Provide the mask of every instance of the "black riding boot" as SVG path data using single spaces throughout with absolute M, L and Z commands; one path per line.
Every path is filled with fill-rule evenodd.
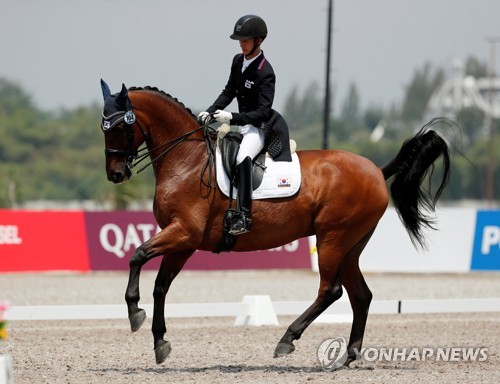
M 243 162 L 239 164 L 237 169 L 238 183 L 237 210 L 235 213 L 229 232 L 230 234 L 235 235 L 241 234 L 250 231 L 251 221 L 250 217 L 251 213 L 252 195 L 253 190 L 252 179 L 252 160 L 250 157 L 246 157 Z

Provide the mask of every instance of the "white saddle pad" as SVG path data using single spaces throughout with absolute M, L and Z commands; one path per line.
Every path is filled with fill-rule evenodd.
M 292 162 L 276 162 L 267 154 L 265 164 L 266 168 L 261 185 L 253 193 L 252 199 L 257 199 L 280 198 L 292 196 L 297 193 L 300 188 L 301 180 L 301 176 L 299 159 L 297 153 L 292 153 Z M 219 188 L 225 196 L 229 196 L 230 186 L 229 178 L 223 168 L 221 153 L 217 146 L 216 155 L 216 169 L 217 181 Z M 237 190 L 233 189 L 233 198 L 237 197 Z

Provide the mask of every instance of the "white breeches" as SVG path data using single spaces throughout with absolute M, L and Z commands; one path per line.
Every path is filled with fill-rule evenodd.
M 255 158 L 261 151 L 264 147 L 265 143 L 265 134 L 263 130 L 257 128 L 250 124 L 239 127 L 239 131 L 243 136 L 239 151 L 237 156 L 236 163 L 238 165 L 247 157 Z

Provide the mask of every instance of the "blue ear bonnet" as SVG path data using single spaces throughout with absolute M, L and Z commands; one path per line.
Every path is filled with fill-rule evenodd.
M 133 111 L 133 107 L 128 96 L 128 91 L 124 84 L 122 86 L 122 90 L 118 93 L 111 95 L 108 85 L 101 79 L 101 84 L 104 100 L 104 104 L 101 127 L 104 132 L 108 131 L 112 129 L 122 121 L 129 125 L 131 125 L 137 120 Z

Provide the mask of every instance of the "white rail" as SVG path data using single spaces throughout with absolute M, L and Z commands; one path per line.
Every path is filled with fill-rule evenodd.
M 215 303 L 204 303 L 166 304 L 166 316 L 170 318 L 211 317 L 236 317 L 235 325 L 279 325 L 277 316 L 300 315 L 310 306 L 312 302 L 296 302 L 278 301 L 272 302 L 270 297 L 265 295 L 245 296 L 241 302 Z M 370 314 L 429 313 L 492 312 L 500 312 L 500 298 L 478 298 L 474 299 L 434 299 L 412 300 L 374 300 L 370 307 Z M 6 318 L 11 321 L 24 320 L 76 320 L 99 319 L 123 319 L 127 317 L 127 309 L 125 304 L 118 305 L 72 305 L 50 306 L 11 306 L 6 314 Z M 318 322 L 337 322 L 352 321 L 352 312 L 349 302 L 345 300 L 340 300 L 326 310 L 324 314 L 318 318 Z M 153 305 L 147 304 L 142 306 L 151 318 Z

